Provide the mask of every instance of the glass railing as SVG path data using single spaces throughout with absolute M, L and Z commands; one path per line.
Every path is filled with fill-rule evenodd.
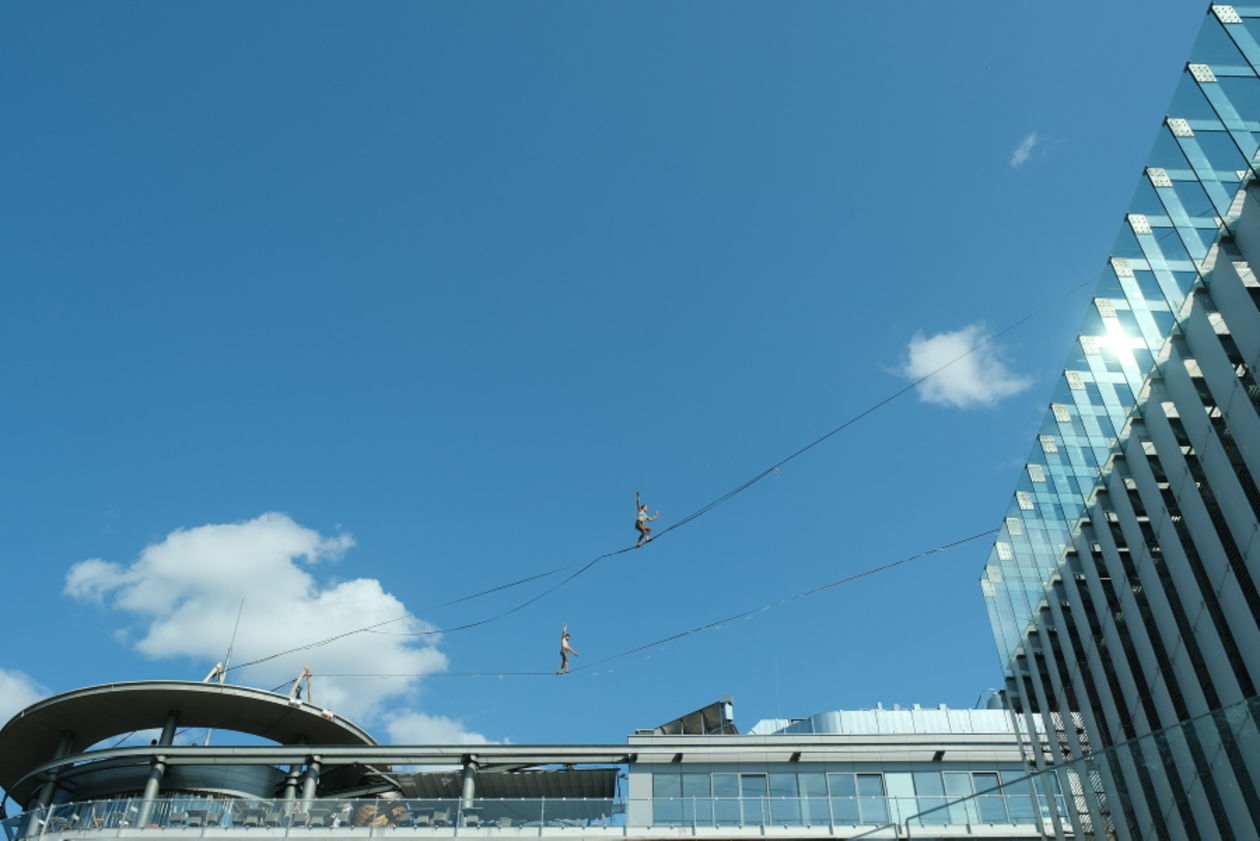
M 417 833 L 458 834 L 459 830 L 534 829 L 579 830 L 593 834 L 626 834 L 629 829 L 665 828 L 672 834 L 729 829 L 763 830 L 768 827 L 815 828 L 821 836 L 842 828 L 848 838 L 897 838 L 896 828 L 909 817 L 932 807 L 936 799 L 909 797 L 793 798 L 722 798 L 582 799 L 578 798 L 476 799 L 469 804 L 459 799 L 344 799 L 288 800 L 212 799 L 194 796 L 161 797 L 149 802 L 133 798 L 68 803 L 29 811 L 1 822 L 7 841 L 51 834 L 156 829 L 197 836 L 218 834 L 226 830 L 271 829 L 284 835 L 316 828 L 342 828 L 370 835 Z M 985 802 L 999 805 L 1004 822 L 1033 822 L 1018 820 L 1035 808 L 1028 795 L 1014 788 Z
M 792 798 L 656 798 L 650 801 L 650 810 L 645 817 L 632 800 L 629 813 L 633 825 L 642 826 L 707 828 L 712 827 L 770 826 L 777 827 L 843 827 L 900 825 L 912 816 L 932 811 L 950 802 L 946 797 L 873 797 Z M 1012 785 L 1010 789 L 986 799 L 983 814 L 966 807 L 940 812 L 941 823 L 958 825 L 987 823 L 1037 825 L 1035 814 L 1046 809 L 1045 804 L 1030 794 L 1026 783 Z

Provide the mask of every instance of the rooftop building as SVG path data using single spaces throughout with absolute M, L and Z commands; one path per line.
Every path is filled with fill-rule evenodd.
M 919 838 L 928 829 L 932 838 L 1030 839 L 1043 837 L 1058 794 L 1031 790 L 1012 718 L 1002 711 L 931 708 L 829 712 L 740 735 L 730 700 L 720 701 L 658 727 L 637 731 L 618 745 L 380 745 L 348 720 L 299 700 L 249 688 L 210 683 L 142 682 L 88 687 L 42 701 L 16 715 L 0 732 L 0 786 L 23 810 L 2 822 L 9 839 L 115 837 L 362 836 L 635 837 Z M 175 745 L 179 727 L 216 727 L 218 745 Z M 152 728 L 161 732 L 153 744 L 121 745 L 118 737 Z

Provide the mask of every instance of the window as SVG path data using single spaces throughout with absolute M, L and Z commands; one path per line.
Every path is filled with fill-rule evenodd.
M 953 803 L 955 801 L 970 797 L 974 792 L 972 774 L 967 772 L 943 772 L 944 788 L 947 800 L 954 804 L 948 810 L 949 814 L 948 823 L 952 825 L 958 825 L 974 823 L 975 806 L 973 801 L 966 801 L 962 803 Z
M 828 773 L 827 778 L 831 796 L 831 811 L 834 822 L 838 824 L 853 825 L 860 823 L 860 815 L 856 796 L 857 792 L 854 773 Z
M 740 774 L 740 792 L 742 800 L 742 818 L 745 825 L 758 825 L 766 823 L 768 817 L 765 813 L 765 799 L 767 795 L 767 774 Z
M 831 821 L 830 809 L 827 797 L 828 793 L 826 776 L 822 773 L 803 772 L 798 774 L 799 789 L 802 800 L 803 817 L 806 825 L 815 826 L 829 825 Z
M 801 813 L 797 775 L 793 773 L 770 773 L 769 782 L 771 817 L 771 823 L 779 825 L 801 825 Z
M 652 774 L 653 796 L 653 821 L 656 826 L 674 826 L 682 824 L 681 784 L 682 775 L 678 773 L 663 773 L 657 772 Z
M 676 798 L 681 796 L 681 773 L 662 773 L 656 772 L 652 776 L 654 798 Z
M 1010 823 L 1029 824 L 1035 823 L 1035 806 L 1026 773 L 1019 771 L 1003 772 L 1004 783 L 1005 803 Z
M 920 822 L 926 825 L 940 825 L 948 823 L 949 814 L 947 809 L 938 808 L 946 805 L 942 778 L 940 772 L 914 772 L 913 776 L 915 792 L 917 796 L 917 809 L 921 816 Z
M 979 795 L 976 799 L 980 822 L 988 824 L 1003 824 L 1012 822 L 1006 811 L 1005 801 L 1001 790 L 996 790 L 999 784 L 998 775 L 994 773 L 974 773 L 973 778 L 973 783 L 975 790 Z M 991 794 L 984 793 L 992 790 Z
M 739 774 L 713 774 L 712 779 L 712 788 L 714 800 L 714 811 L 715 823 L 720 826 L 736 826 L 740 824 L 741 815 L 739 797 Z
M 699 825 L 712 826 L 714 821 L 710 787 L 710 775 L 706 773 L 692 773 L 682 773 L 682 822 L 686 825 Z
M 856 774 L 856 782 L 859 798 L 862 822 L 868 824 L 884 824 L 888 822 L 888 811 L 882 774 Z

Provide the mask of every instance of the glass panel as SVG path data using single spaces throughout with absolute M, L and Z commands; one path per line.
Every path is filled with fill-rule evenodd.
M 883 797 L 878 798 L 860 798 L 860 808 L 862 823 L 882 825 L 889 822 L 887 802 Z
M 773 773 L 768 776 L 771 800 L 771 815 L 772 823 L 782 825 L 801 825 L 801 806 L 798 798 L 797 777 L 796 773 Z
M 763 774 L 740 774 L 740 795 L 745 798 L 762 798 L 768 795 L 767 784 L 767 775 Z
M 980 823 L 993 824 L 999 824 L 1014 823 L 1013 819 L 1008 816 L 1005 803 L 1005 799 L 1001 796 L 980 796 L 977 800 Z
M 981 794 L 977 799 L 977 808 L 980 822 L 988 824 L 1005 823 L 1011 822 L 1007 815 L 1004 798 L 999 793 L 988 795 Z M 975 773 L 974 778 L 974 786 L 977 792 L 984 792 L 998 787 L 998 775 L 994 773 Z
M 853 774 L 839 773 L 829 773 L 827 776 L 830 788 L 830 792 L 833 797 L 838 796 L 845 796 L 849 797 L 853 796 L 857 793 Z
M 764 806 L 764 799 L 767 795 L 767 778 L 765 774 L 744 774 L 739 777 L 743 811 L 743 824 L 748 825 L 760 825 L 766 822 L 766 816 Z
M 795 773 L 771 773 L 769 777 L 769 791 L 771 797 L 779 798 L 798 797 L 797 777 Z
M 824 799 L 808 799 L 804 801 L 805 823 L 810 826 L 822 826 L 827 825 L 831 822 L 830 809 L 828 800 Z
M 681 774 L 676 772 L 653 772 L 652 779 L 654 800 L 652 814 L 653 825 L 662 826 L 679 826 L 683 821 L 682 806 L 680 801 L 676 799 L 681 795 Z
M 1005 801 L 1006 809 L 1012 823 L 1029 824 L 1035 823 L 1036 807 L 1032 798 L 1030 788 L 1023 772 L 1002 772 L 1003 779 L 1006 784 L 1003 791 L 1006 795 Z
M 798 826 L 802 824 L 800 799 L 795 798 L 772 798 L 770 802 L 771 812 L 771 823 L 778 825 L 791 826 Z
M 682 778 L 681 796 L 689 798 L 710 798 L 710 776 L 706 773 L 683 773 Z
M 834 823 L 844 825 L 855 825 L 860 823 L 860 813 L 857 799 L 852 797 L 833 797 L 831 801 L 831 812 Z
M 735 774 L 713 774 L 712 779 L 714 802 L 714 813 L 715 823 L 720 826 L 732 826 L 739 825 L 741 817 L 739 795 L 739 777 Z
M 885 794 L 883 782 L 883 778 L 881 774 L 856 774 L 858 794 L 865 796 L 882 796 Z
M 689 800 L 683 799 L 683 823 L 711 827 L 714 823 L 714 814 L 713 801 L 709 798 L 701 798 L 697 797 Z
M 807 797 L 826 797 L 828 793 L 826 779 L 825 775 L 821 773 L 803 773 L 798 774 L 799 790 L 801 795 Z
M 681 773 L 665 773 L 655 772 L 652 776 L 654 798 L 675 798 L 682 795 Z
M 735 798 L 739 797 L 739 788 L 738 775 L 734 774 L 712 774 L 713 796 L 719 798 Z
M 653 801 L 653 825 L 660 826 L 676 826 L 683 824 L 683 816 L 682 801 L 675 799 L 659 799 Z
M 826 825 L 830 823 L 830 809 L 826 798 L 828 793 L 826 775 L 819 772 L 802 772 L 797 775 L 800 794 L 806 798 L 813 798 L 805 800 L 802 807 L 804 822 L 808 825 L 813 826 Z
M 919 795 L 938 796 L 944 794 L 944 789 L 940 772 L 914 772 L 913 775 L 915 793 Z
M 941 796 L 944 792 L 941 773 L 934 772 L 913 772 L 915 793 L 921 796 L 917 799 L 917 811 L 930 813 L 925 815 L 922 822 L 926 824 L 947 824 L 949 815 L 947 810 L 929 811 L 945 805 L 947 801 Z

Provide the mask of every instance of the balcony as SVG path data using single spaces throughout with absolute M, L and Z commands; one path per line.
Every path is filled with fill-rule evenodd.
M 406 837 L 632 837 L 636 838 L 741 837 L 892 839 L 908 837 L 908 819 L 928 811 L 916 825 L 931 827 L 933 838 L 1041 838 L 1040 819 L 1049 809 L 1026 794 L 997 795 L 939 806 L 938 799 L 882 797 L 826 798 L 530 799 L 425 800 L 405 799 L 228 800 L 184 795 L 145 802 L 139 797 L 60 804 L 46 810 L 33 810 L 0 822 L 7 840 L 46 838 L 51 841 L 95 835 L 112 838 L 154 837 L 239 839 L 321 835 L 331 838 Z

